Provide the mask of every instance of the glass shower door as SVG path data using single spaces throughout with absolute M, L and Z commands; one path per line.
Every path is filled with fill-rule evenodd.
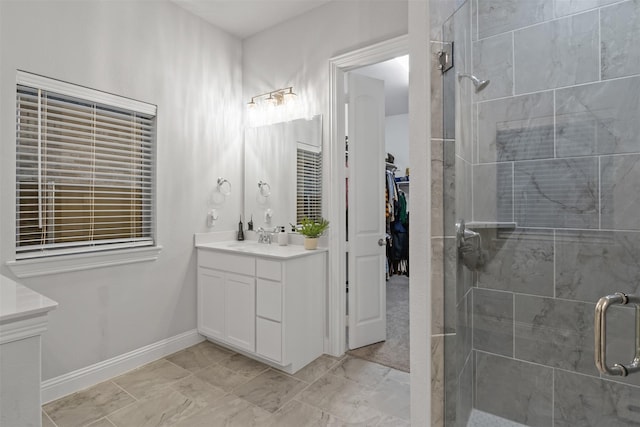
M 444 159 L 451 158 L 454 167 L 446 168 L 444 204 L 446 236 L 456 236 L 455 268 L 445 269 L 445 286 L 456 298 L 444 299 L 451 339 L 445 340 L 445 425 L 610 426 L 640 425 L 640 374 L 602 376 L 594 361 L 594 314 L 599 298 L 617 292 L 640 295 L 640 46 L 635 42 L 640 36 L 640 1 L 476 0 L 464 3 L 443 26 L 444 40 L 453 42 L 453 68 L 443 73 Z M 613 304 L 606 315 L 606 358 L 612 363 L 628 364 L 637 351 L 635 308 Z

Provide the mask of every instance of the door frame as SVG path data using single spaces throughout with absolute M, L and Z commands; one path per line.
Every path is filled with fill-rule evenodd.
M 346 206 L 345 182 L 346 176 L 344 143 L 345 135 L 345 115 L 344 76 L 348 71 L 409 54 L 409 35 L 403 35 L 334 57 L 329 60 L 330 81 L 329 130 L 330 128 L 328 188 L 328 216 L 336 226 L 332 227 L 329 242 L 329 271 L 327 335 L 328 339 L 327 353 L 337 357 L 346 352 L 346 302 L 347 298 L 345 290 L 347 261 L 346 256 L 347 249 L 345 220 Z

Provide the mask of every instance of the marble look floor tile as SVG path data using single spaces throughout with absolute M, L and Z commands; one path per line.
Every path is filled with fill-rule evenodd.
M 333 360 L 338 361 L 342 360 L 347 357 L 347 354 L 345 353 L 340 356 L 338 356 L 338 357 L 327 354 L 324 354 L 323 357 L 329 358 Z
M 312 427 L 335 426 L 339 425 L 342 421 L 331 414 L 307 404 L 295 400 L 289 402 L 274 414 L 268 425 L 270 427 Z
M 135 399 L 124 391 L 114 383 L 107 381 L 82 391 L 73 394 L 50 403 L 44 406 L 44 410 L 58 427 L 64 427 L 83 426 L 99 419 L 117 410 L 135 402 Z
M 365 404 L 357 407 L 353 414 L 349 417 L 348 421 L 348 425 L 376 426 L 383 419 L 385 415 L 377 409 Z
M 113 423 L 106 418 L 103 418 L 87 426 L 88 427 L 115 427 Z
M 374 387 L 381 382 L 390 369 L 390 368 L 371 362 L 361 359 L 352 357 L 348 357 L 337 366 L 331 370 L 331 374 L 351 380 L 365 387 Z
M 203 406 L 216 405 L 226 394 L 226 392 L 195 376 L 195 375 L 191 375 L 171 385 L 172 389 L 195 401 L 199 405 Z
M 337 363 L 339 359 L 326 355 L 322 355 L 313 361 L 297 372 L 293 376 L 296 378 L 306 382 L 311 383 L 319 378 L 325 374 Z
M 250 378 L 254 377 L 268 369 L 270 367 L 262 363 L 239 354 L 234 354 L 229 357 L 224 359 L 218 363 L 222 366 L 243 376 Z
M 43 410 L 41 413 L 42 421 L 42 427 L 55 427 L 54 423 L 51 420 L 46 414 Z
M 302 392 L 297 400 L 306 403 L 333 414 L 345 420 L 350 418 L 355 412 L 358 407 L 364 402 L 366 395 L 370 390 L 346 378 L 330 374 L 326 374 Z
M 269 412 L 255 406 L 248 402 L 233 395 L 227 395 L 214 407 L 208 407 L 204 409 L 187 419 L 177 423 L 172 427 L 210 427 L 214 426 L 237 427 L 262 427 L 266 425 L 271 415 Z
M 210 384 L 223 390 L 226 392 L 230 392 L 234 388 L 248 381 L 248 378 L 242 375 L 224 367 L 216 364 L 195 373 L 195 376 L 205 381 Z
M 401 383 L 410 384 L 410 373 L 394 369 L 390 369 L 389 373 L 388 373 L 386 378 L 394 380 Z
M 367 397 L 367 406 L 389 415 L 406 420 L 410 420 L 410 385 L 407 383 L 403 383 L 387 378 Z
M 146 397 L 174 382 L 188 376 L 190 372 L 164 359 L 161 359 L 113 379 L 114 382 L 136 398 L 142 398 Z
M 389 415 L 384 417 L 376 427 L 409 427 L 411 426 L 410 422 L 400 419 Z
M 255 378 L 233 390 L 234 394 L 270 412 L 274 412 L 294 397 L 308 385 L 306 383 L 271 369 L 270 369 Z
M 193 415 L 204 407 L 199 405 L 193 400 L 174 390 L 167 388 L 156 393 L 129 406 L 109 415 L 109 419 L 118 427 L 159 427 L 170 426 Z
M 209 366 L 214 363 L 222 360 L 231 356 L 233 353 L 214 344 L 208 341 L 203 341 L 203 342 L 173 354 L 165 358 L 171 362 L 183 368 L 193 372 Z

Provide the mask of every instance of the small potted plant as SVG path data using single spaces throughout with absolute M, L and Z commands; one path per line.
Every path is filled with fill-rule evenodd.
M 298 230 L 299 233 L 305 236 L 304 245 L 305 249 L 313 250 L 317 248 L 317 244 L 318 238 L 322 235 L 329 225 L 329 221 L 325 219 L 321 218 L 317 221 L 312 220 L 305 217 L 301 221 L 300 226 Z

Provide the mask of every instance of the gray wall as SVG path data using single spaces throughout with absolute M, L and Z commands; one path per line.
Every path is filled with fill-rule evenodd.
M 234 229 L 242 204 L 242 99 L 241 42 L 167 1 L 150 2 L 130 1 L 106 2 L 51 1 L 41 2 L 4 2 L 0 3 L 0 45 L 2 56 L 0 71 L 0 182 L 1 272 L 11 276 L 4 262 L 14 259 L 15 189 L 15 94 L 16 68 L 27 71 L 155 104 L 158 108 L 157 133 L 158 209 L 157 217 L 158 243 L 164 247 L 157 261 L 44 276 L 21 280 L 23 284 L 57 301 L 60 305 L 50 316 L 49 328 L 43 336 L 43 380 L 51 379 L 196 328 L 196 281 L 193 233 L 207 231 L 206 216 L 218 176 L 225 176 L 236 189 L 218 208 L 220 213 L 217 229 Z
M 640 415 L 634 403 L 640 400 L 640 376 L 601 379 L 594 365 L 593 314 L 597 298 L 618 291 L 640 293 L 640 192 L 640 47 L 640 2 L 548 0 L 471 0 L 471 63 L 474 74 L 492 81 L 486 90 L 475 96 L 471 111 L 472 139 L 458 138 L 461 153 L 469 153 L 472 170 L 472 218 L 477 221 L 515 221 L 516 231 L 485 231 L 482 236 L 487 253 L 487 264 L 478 274 L 471 298 L 475 373 L 474 407 L 528 425 L 570 426 L 637 425 Z M 633 354 L 633 311 L 616 309 L 609 324 L 609 362 L 629 363 Z

